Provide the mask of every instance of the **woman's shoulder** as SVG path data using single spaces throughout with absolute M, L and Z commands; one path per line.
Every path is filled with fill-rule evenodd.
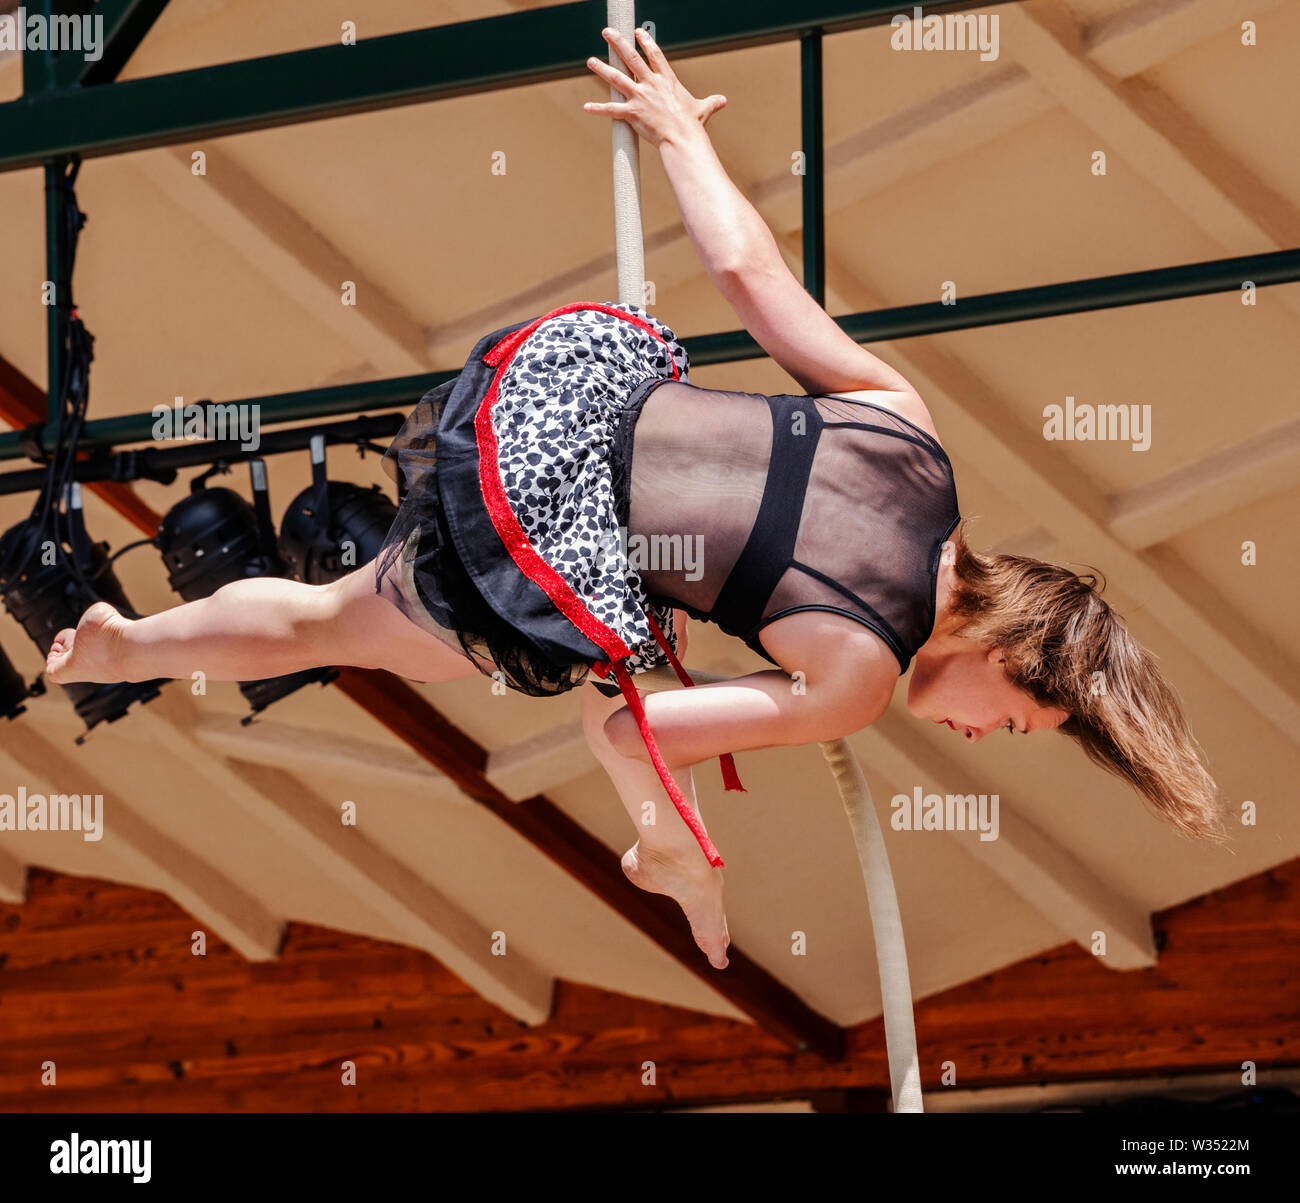
M 929 409 L 914 390 L 890 390 L 876 389 L 829 393 L 825 395 L 863 402 L 893 413 L 920 429 L 943 447 Z
M 857 706 L 872 714 L 858 726 L 874 720 L 887 706 L 900 676 L 899 661 L 884 639 L 874 631 L 846 615 L 826 610 L 803 610 L 778 618 L 760 629 L 759 638 L 765 650 L 788 675 L 808 682 L 831 680 L 847 684 Z

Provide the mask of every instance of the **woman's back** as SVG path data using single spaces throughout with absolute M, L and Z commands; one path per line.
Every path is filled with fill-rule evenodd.
M 620 521 L 627 529 L 629 556 L 651 594 L 671 600 L 696 617 L 713 621 L 771 661 L 757 634 L 778 617 L 805 610 L 830 610 L 868 626 L 888 644 L 904 670 L 933 627 L 935 576 L 941 547 L 960 519 L 948 457 L 931 436 L 898 415 L 868 403 L 837 397 L 773 396 L 698 388 L 675 381 L 648 381 L 633 391 L 618 447 L 626 484 Z

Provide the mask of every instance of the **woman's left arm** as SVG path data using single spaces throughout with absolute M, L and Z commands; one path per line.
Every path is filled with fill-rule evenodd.
M 670 767 L 694 764 L 725 753 L 779 746 L 794 746 L 846 736 L 875 722 L 887 707 L 898 680 L 898 662 L 881 639 L 866 629 L 845 633 L 843 620 L 816 611 L 792 616 L 803 631 L 797 646 L 816 650 L 803 656 L 797 678 L 777 669 L 761 671 L 727 682 L 654 693 L 645 698 L 646 715 L 664 760 Z M 603 728 L 613 749 L 626 758 L 649 760 L 634 717 L 625 705 L 607 719 Z M 793 664 L 795 659 L 781 655 L 782 663 Z
M 637 31 L 644 57 L 616 31 L 606 30 L 604 35 L 624 59 L 632 78 L 596 58 L 588 59 L 589 68 L 625 95 L 625 102 L 585 104 L 586 111 L 626 120 L 643 139 L 658 147 L 687 231 L 707 273 L 755 340 L 811 395 L 869 390 L 915 395 L 905 377 L 849 337 L 791 274 L 766 223 L 727 175 L 704 128 L 707 120 L 727 103 L 720 94 L 697 100 L 679 81 L 668 61 L 644 29 Z

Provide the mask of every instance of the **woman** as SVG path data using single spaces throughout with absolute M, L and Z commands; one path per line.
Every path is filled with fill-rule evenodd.
M 555 694 L 583 683 L 583 726 L 640 834 L 622 864 L 633 883 L 677 899 L 712 965 L 725 968 L 728 940 L 717 857 L 696 815 L 689 765 L 721 755 L 729 787 L 737 787 L 729 752 L 839 738 L 872 723 L 886 710 L 899 676 L 916 658 L 906 700 L 910 711 L 975 743 L 994 731 L 1069 733 L 1095 762 L 1125 779 L 1184 833 L 1218 835 L 1215 789 L 1171 690 L 1088 579 L 1038 560 L 972 552 L 962 537 L 951 468 L 927 408 L 902 376 L 846 336 L 788 272 L 767 227 L 723 171 L 703 127 L 725 98 L 694 99 L 645 31 L 636 32 L 643 55 L 611 29 L 604 32 L 629 67 L 630 79 L 594 57 L 589 68 L 621 91 L 624 102 L 586 104 L 588 112 L 625 120 L 659 150 L 688 231 L 707 271 L 754 337 L 809 395 L 771 397 L 691 387 L 685 353 L 670 328 L 637 306 L 577 304 L 485 337 L 458 378 L 423 398 L 385 458 L 403 503 L 377 563 L 320 588 L 266 577 L 225 587 L 210 598 L 132 622 L 101 602 L 53 642 L 47 672 L 58 684 L 190 676 L 243 680 L 333 663 L 381 668 L 422 681 L 446 681 L 482 672 L 526 693 Z M 676 657 L 683 610 L 741 638 L 776 667 L 726 683 L 641 697 L 634 674 Z M 662 782 L 687 821 L 644 823 Z

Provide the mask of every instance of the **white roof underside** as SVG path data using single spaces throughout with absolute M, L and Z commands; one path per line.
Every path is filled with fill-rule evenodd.
M 1300 811 L 1295 806 L 1300 685 L 1293 648 L 1299 448 L 1300 284 L 1261 290 L 1252 309 L 1234 293 L 931 337 L 874 348 L 917 383 L 954 461 L 962 505 L 980 543 L 1102 568 L 1111 599 L 1176 684 L 1227 798 L 1260 810 L 1227 851 L 1184 842 L 1061 737 L 990 738 L 976 748 L 906 713 L 902 686 L 887 718 L 854 740 L 886 823 L 890 796 L 914 789 L 1000 794 L 1003 838 L 887 832 L 918 998 L 1087 934 L 1096 914 L 1139 948 L 1148 914 L 1300 855 Z M 135 413 L 175 397 L 233 399 L 457 366 L 480 334 L 573 300 L 614 294 L 607 129 L 580 108 L 602 90 L 590 80 L 568 80 L 85 162 L 78 190 L 89 221 L 76 268 L 78 305 L 96 339 L 91 416 Z M 1001 7 L 1000 58 L 891 52 L 888 28 L 833 35 L 825 43 L 829 309 L 836 314 L 937 299 L 944 280 L 968 294 L 1300 246 L 1300 2 L 1075 0 L 1076 46 L 1041 4 Z M 76 748 L 70 704 L 51 695 L 0 734 L 0 789 L 104 792 L 109 831 L 98 844 L 70 835 L 0 835 L 5 859 L 168 890 L 214 932 L 270 956 L 279 920 L 301 920 L 440 950 L 438 931 L 464 920 L 506 935 L 522 976 L 510 981 L 482 948 L 473 983 L 524 1016 L 550 976 L 731 1016 L 732 1007 L 493 816 L 442 784 L 396 739 L 337 690 L 303 690 L 244 732 L 235 685 L 192 698 L 182 685 Z M 728 916 L 734 941 L 828 1018 L 851 1025 L 880 1011 L 864 890 L 842 812 L 816 747 L 741 755 L 747 794 L 722 797 L 714 763 L 695 770 L 706 819 L 728 862 Z M 799 49 L 786 43 L 682 62 L 685 83 L 731 102 L 711 126 L 722 160 L 798 259 Z M 498 697 L 481 679 L 416 688 L 523 780 L 621 854 L 633 835 L 611 788 L 573 734 L 578 698 Z M 128 78 L 328 43 L 358 10 L 352 0 L 175 0 L 130 64 Z M 42 177 L 31 169 L 1 176 L 0 356 L 44 382 Z M 648 275 L 658 288 L 654 310 L 682 336 L 739 324 L 699 268 L 654 153 L 643 154 Z M 1041 439 L 1042 408 L 1069 395 L 1084 403 L 1151 405 L 1151 449 Z M 529 7 L 471 0 L 393 0 L 361 18 L 362 37 Z M 128 597 L 146 613 L 175 604 L 156 555 L 141 550 L 119 562 Z M 716 672 L 741 673 L 762 663 L 737 641 L 694 623 L 690 664 Z M 695 382 L 776 393 L 794 386 L 767 360 L 696 369 Z M 305 454 L 269 461 L 276 514 L 309 479 Z M 349 867 L 336 816 L 342 801 L 357 802 L 368 858 Z M 87 501 L 91 534 L 119 546 L 139 534 L 95 497 Z M 0 643 L 29 677 L 41 657 L 9 617 L 0 615 Z M 386 484 L 374 459 L 332 450 L 332 477 Z M 137 489 L 161 513 L 184 494 L 184 482 Z M 26 515 L 26 497 L 0 499 L 0 529 Z M 510 749 L 550 731 L 561 755 Z M 15 94 L 20 70 L 0 64 L 0 96 Z M 359 309 L 339 305 L 341 281 L 358 282 Z M 1240 45 L 1243 19 L 1258 22 L 1259 46 Z M 190 174 L 193 149 L 207 152 L 207 176 Z M 1242 566 L 1244 540 L 1257 544 L 1258 565 Z M 795 931 L 807 933 L 807 956 L 790 953 Z M 1089 170 L 1097 149 L 1109 158 L 1104 178 Z M 507 174 L 491 173 L 493 151 L 506 152 Z

